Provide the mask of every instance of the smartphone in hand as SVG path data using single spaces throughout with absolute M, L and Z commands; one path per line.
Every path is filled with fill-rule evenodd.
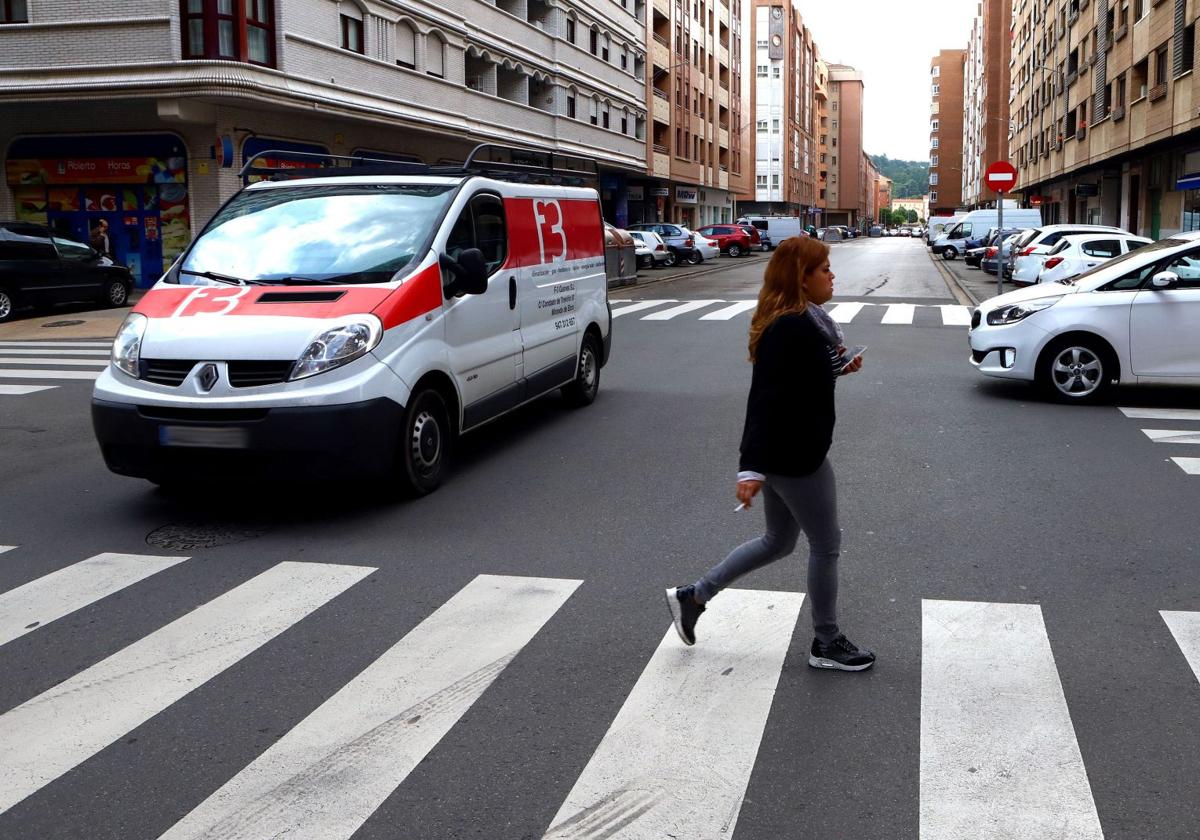
M 865 344 L 848 349 L 838 360 L 839 367 L 839 371 L 844 372 L 846 367 L 857 358 L 863 355 L 868 348 Z

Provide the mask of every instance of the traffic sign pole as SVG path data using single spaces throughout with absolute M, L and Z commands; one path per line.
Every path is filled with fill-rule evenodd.
M 997 207 L 998 211 L 997 224 L 999 230 L 1003 232 L 1003 208 L 1004 194 L 1012 190 L 1017 178 L 1017 170 L 1012 164 L 1006 161 L 996 161 L 988 167 L 984 174 L 984 180 L 991 189 L 999 195 Z M 1002 241 L 997 253 L 997 294 L 1003 294 L 1003 267 L 1001 263 L 1002 249 Z

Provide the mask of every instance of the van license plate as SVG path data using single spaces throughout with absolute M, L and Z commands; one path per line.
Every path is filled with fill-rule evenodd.
M 231 449 L 243 449 L 248 447 L 248 435 L 247 430 L 240 428 L 181 426 L 159 426 L 159 445 L 168 446 Z

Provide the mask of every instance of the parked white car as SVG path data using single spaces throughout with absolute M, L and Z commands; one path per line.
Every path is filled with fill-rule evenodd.
M 691 232 L 695 239 L 695 246 L 702 259 L 696 261 L 697 263 L 706 260 L 715 259 L 721 255 L 719 244 L 717 240 L 707 238 L 700 234 Z
M 672 256 L 665 243 L 659 235 L 652 231 L 628 231 L 635 242 L 635 249 L 638 268 L 660 267 L 672 261 Z
M 1200 235 L 1199 231 L 1180 234 L 1130 251 L 1064 283 L 1041 284 L 988 299 L 974 311 L 969 336 L 972 362 L 983 375 L 1037 382 L 1066 403 L 1098 400 L 1113 384 L 1161 384 L 1200 385 L 1200 277 Z
M 1074 235 L 1063 237 L 1055 247 L 1048 253 L 1038 278 L 1038 283 L 1053 283 L 1062 282 L 1085 272 L 1109 260 L 1152 243 L 1150 239 L 1124 234 L 1105 234 Z
M 1015 243 L 1010 255 L 1012 267 L 1010 273 L 1012 282 L 1031 284 L 1036 283 L 1043 264 L 1049 252 L 1064 236 L 1100 232 L 1132 235 L 1118 227 L 1083 224 L 1058 224 L 1031 228 Z

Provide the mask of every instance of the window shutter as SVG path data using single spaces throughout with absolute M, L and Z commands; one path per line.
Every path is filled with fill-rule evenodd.
M 427 38 L 427 73 L 438 76 L 444 76 L 444 45 L 440 38 L 436 35 L 430 34 Z
M 1177 78 L 1184 70 L 1185 65 L 1184 58 L 1186 19 L 1186 0 L 1175 0 L 1173 48 L 1173 67 L 1172 76 Z
M 1105 117 L 1109 112 L 1107 71 L 1108 39 L 1109 34 L 1105 27 L 1110 0 L 1099 0 L 1097 14 L 1099 22 L 1097 29 L 1097 38 L 1093 79 L 1094 92 L 1093 113 L 1093 122 L 1097 122 Z
M 409 25 L 403 21 L 396 26 L 397 62 L 411 68 L 415 66 L 415 34 Z

